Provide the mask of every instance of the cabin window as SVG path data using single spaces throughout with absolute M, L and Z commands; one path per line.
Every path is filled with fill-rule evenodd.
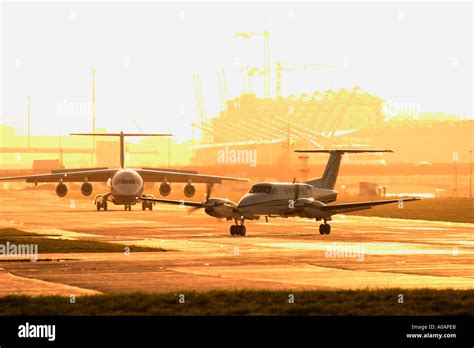
M 272 193 L 272 186 L 268 185 L 254 185 L 250 190 L 249 192 L 252 193 L 265 193 L 269 194 Z

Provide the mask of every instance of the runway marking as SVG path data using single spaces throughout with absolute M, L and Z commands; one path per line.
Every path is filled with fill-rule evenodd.
M 11 273 L 0 267 L 0 283 L 3 285 L 0 288 L 0 295 L 21 294 L 36 296 L 49 295 L 54 295 L 69 296 L 73 294 L 76 296 L 101 294 L 99 291 L 57 283 L 45 281 L 37 279 L 18 276 Z
M 327 242 L 313 243 L 299 243 L 295 242 L 273 243 L 258 243 L 253 245 L 259 246 L 283 248 L 287 249 L 312 250 L 325 251 L 329 250 L 332 245 L 336 244 L 342 247 L 356 245 L 363 245 L 364 249 L 364 254 L 371 255 L 431 255 L 429 254 L 438 255 L 452 255 L 452 248 L 444 249 L 437 249 L 428 247 L 422 244 L 409 243 L 405 244 L 401 243 L 384 243 L 362 242 L 358 242 L 326 241 Z M 473 254 L 473 251 L 459 250 L 458 254 Z
M 131 220 L 127 221 L 106 221 L 105 223 L 109 224 L 110 225 L 125 225 L 144 224 L 156 224 L 152 221 L 142 220 Z
M 445 231 L 454 230 L 451 228 L 445 228 L 427 227 L 415 227 L 412 226 L 408 227 L 397 227 L 397 229 L 408 230 L 419 230 L 436 231 Z
M 459 277 L 448 277 L 425 275 L 416 275 L 382 272 L 373 272 L 353 270 L 347 270 L 335 268 L 312 265 L 293 265 L 276 268 L 269 266 L 243 266 L 235 268 L 213 266 L 207 267 L 198 266 L 194 267 L 170 267 L 169 269 L 179 272 L 189 273 L 195 275 L 204 275 L 237 279 L 244 279 L 248 281 L 274 282 L 297 285 L 305 285 L 333 289 L 338 289 L 342 288 L 346 289 L 385 288 L 401 287 L 406 288 L 419 288 L 420 280 L 432 287 L 441 288 L 474 288 L 474 279 Z M 288 279 L 288 272 L 291 272 L 292 277 Z
M 164 228 L 160 228 L 160 231 L 179 231 L 186 232 L 187 230 L 198 231 L 214 231 L 217 229 L 210 227 L 195 227 L 189 228 L 189 226 L 181 226 L 183 227 Z

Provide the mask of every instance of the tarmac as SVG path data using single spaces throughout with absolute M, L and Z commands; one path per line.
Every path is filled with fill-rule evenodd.
M 43 254 L 40 248 L 37 262 L 32 262 L 0 255 L 0 296 L 12 294 L 77 296 L 104 293 L 137 292 L 175 292 L 219 290 L 259 289 L 275 290 L 420 288 L 446 289 L 474 289 L 474 224 L 336 215 L 331 223 L 331 235 L 320 235 L 318 229 L 320 222 L 302 219 L 279 218 L 246 222 L 247 237 L 232 237 L 229 233 L 230 221 L 221 221 L 208 216 L 202 210 L 189 215 L 187 208 L 165 205 L 155 205 L 153 211 L 141 211 L 141 205 L 132 206 L 132 211 L 124 211 L 122 206 L 109 205 L 109 211 L 96 211 L 91 198 L 80 199 L 58 198 L 53 192 L 38 190 L 0 191 L 0 228 L 14 227 L 20 230 L 47 235 L 48 238 L 86 239 L 123 244 L 124 253 L 65 253 Z M 165 248 L 166 252 L 134 252 L 135 245 Z

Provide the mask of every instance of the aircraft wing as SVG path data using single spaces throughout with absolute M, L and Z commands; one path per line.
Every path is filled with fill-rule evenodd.
M 1 177 L 0 181 L 16 181 L 25 180 L 29 183 L 48 182 L 58 182 L 61 178 L 63 182 L 81 182 L 86 180 L 90 182 L 106 182 L 120 169 L 101 169 L 81 170 L 79 169 L 75 171 L 67 170 L 55 172 L 48 174 L 42 174 L 21 176 L 5 177 Z M 220 183 L 224 180 L 243 181 L 248 181 L 248 179 L 220 176 L 198 174 L 190 171 L 157 170 L 149 169 L 134 169 L 140 174 L 145 182 L 162 182 L 165 178 L 170 182 L 186 182 L 191 181 L 194 183 Z
M 159 198 L 137 197 L 141 200 L 146 201 L 165 203 L 180 205 L 196 207 L 202 207 L 202 203 L 198 202 L 187 201 L 179 200 L 159 199 Z
M 206 175 L 190 172 L 166 170 L 140 169 L 135 169 L 142 177 L 145 182 L 161 182 L 165 179 L 170 182 L 186 182 L 191 181 L 194 183 L 220 183 L 224 180 L 237 181 L 250 181 L 247 179 L 239 178 L 222 176 Z
M 419 198 L 402 198 L 396 199 L 375 201 L 357 202 L 353 203 L 333 204 L 319 207 L 322 211 L 329 212 L 333 214 L 348 212 L 369 209 L 374 206 L 383 205 L 393 203 L 397 203 L 402 201 L 404 202 L 422 200 Z
M 83 170 L 58 172 L 49 174 L 42 174 L 21 176 L 5 177 L 0 177 L 0 181 L 14 181 L 25 180 L 29 183 L 50 182 L 58 182 L 60 179 L 64 182 L 81 182 L 86 180 L 90 182 L 107 182 L 109 178 L 111 178 L 118 169 L 99 169 L 97 170 Z
M 209 205 L 204 202 L 197 202 L 178 200 L 173 200 L 156 198 L 142 197 L 136 197 L 139 199 L 145 201 L 157 202 L 171 204 L 179 205 L 188 206 L 196 208 L 202 208 L 215 209 L 225 208 L 225 210 L 211 214 L 207 214 L 217 218 L 228 218 L 226 219 L 238 218 L 242 216 L 249 220 L 258 220 L 259 216 L 248 213 L 243 212 L 236 208 L 236 204 L 230 201 L 226 200 L 223 202 L 212 203 Z

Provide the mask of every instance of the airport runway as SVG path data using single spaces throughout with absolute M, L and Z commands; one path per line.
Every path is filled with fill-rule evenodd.
M 91 239 L 127 245 L 159 246 L 169 251 L 163 252 L 134 252 L 132 246 L 130 253 L 44 254 L 39 249 L 39 258 L 54 261 L 24 262 L 10 262 L 0 256 L 0 295 L 19 293 L 77 295 L 98 293 L 139 291 L 154 292 L 184 292 L 188 290 L 237 289 L 354 289 L 398 287 L 405 288 L 450 288 L 461 289 L 474 288 L 474 224 L 343 216 L 335 216 L 330 236 L 321 236 L 318 231 L 319 222 L 297 219 L 273 219 L 247 222 L 247 237 L 230 237 L 229 232 L 230 222 L 216 220 L 199 211 L 193 214 L 187 214 L 186 208 L 156 204 L 153 211 L 142 211 L 139 205 L 133 206 L 131 212 L 123 211 L 123 207 L 110 205 L 111 211 L 97 212 L 89 199 L 80 199 L 72 203 L 70 198 L 57 198 L 53 191 L 27 191 L 0 191 L 0 228 L 13 227 L 21 230 L 76 239 Z

